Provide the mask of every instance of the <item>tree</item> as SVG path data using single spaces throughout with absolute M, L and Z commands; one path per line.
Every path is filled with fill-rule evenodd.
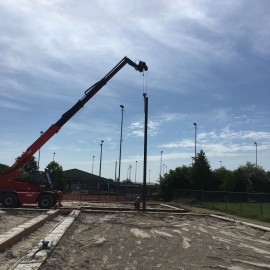
M 190 188 L 190 182 L 191 168 L 186 166 L 181 166 L 183 167 L 178 167 L 174 170 L 170 170 L 168 174 L 165 174 L 165 176 L 160 178 L 159 187 L 161 193 L 163 198 L 166 200 L 170 200 L 172 198 L 172 194 L 174 189 L 185 189 Z
M 214 181 L 215 181 L 218 188 L 217 190 L 230 191 L 234 191 L 235 185 L 233 181 L 233 172 L 229 170 L 222 166 L 222 167 L 215 170 L 213 172 Z
M 22 167 L 24 171 L 25 172 L 29 173 L 30 172 L 39 170 L 38 169 L 38 165 L 35 157 L 33 156 L 32 156 L 30 161 L 29 161 Z M 17 157 L 16 160 L 17 161 L 20 157 Z
M 29 176 L 29 172 L 30 173 L 34 171 L 37 171 L 38 169 L 38 165 L 35 157 L 33 155 L 30 160 L 31 161 L 29 161 L 22 167 L 21 167 L 19 176 L 17 177 L 22 181 L 26 180 Z M 17 157 L 16 160 L 17 161 L 20 157 Z
M 58 162 L 53 161 L 49 163 L 45 169 L 45 171 L 49 173 L 50 176 L 55 189 L 62 190 L 64 190 L 66 185 L 66 179 L 62 166 L 57 163 Z
M 215 190 L 216 187 L 212 173 L 209 162 L 203 150 L 201 150 L 197 155 L 192 166 L 192 185 L 194 189 L 211 190 Z
M 0 173 L 1 171 L 5 171 L 10 167 L 4 164 L 0 164 Z
M 252 183 L 248 177 L 248 176 L 245 171 L 243 167 L 240 166 L 240 167 L 233 172 L 233 176 L 232 178 L 234 185 L 234 191 L 237 192 L 250 192 L 252 189 Z
M 246 164 L 239 167 L 238 170 L 240 170 L 242 175 L 243 175 L 243 179 L 246 179 L 247 183 L 248 191 L 259 192 L 270 192 L 270 182 L 269 178 L 264 170 L 261 166 L 256 166 L 256 164 L 249 162 L 246 163 Z
M 122 181 L 124 182 L 122 183 L 127 184 L 133 184 L 133 182 L 129 179 L 127 179 Z

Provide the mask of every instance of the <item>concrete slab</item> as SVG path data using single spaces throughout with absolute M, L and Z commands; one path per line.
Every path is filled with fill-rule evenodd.
M 259 229 L 265 231 L 270 232 L 270 227 L 263 226 L 247 222 L 237 220 L 234 218 L 232 218 L 221 216 L 214 214 L 210 214 L 211 217 L 213 217 L 227 221 L 232 222 L 233 222 L 246 225 L 256 229 Z
M 57 210 L 51 210 L 42 215 L 40 215 L 26 222 L 15 227 L 0 235 L 0 251 L 5 250 L 8 246 L 12 245 L 35 230 L 41 226 L 49 219 L 54 217 L 54 216 L 59 214 L 59 209 Z
M 74 210 L 61 222 L 52 230 L 50 234 L 48 234 L 45 238 L 40 240 L 39 244 L 29 251 L 26 256 L 20 259 L 19 262 L 14 265 L 11 269 L 14 270 L 32 270 L 39 269 L 42 264 L 53 250 L 61 238 L 79 214 L 81 212 L 78 210 Z

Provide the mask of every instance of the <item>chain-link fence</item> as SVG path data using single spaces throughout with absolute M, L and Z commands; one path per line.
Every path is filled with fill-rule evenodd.
M 215 209 L 228 212 L 239 214 L 251 217 L 262 217 L 270 221 L 270 193 L 255 193 L 237 192 L 215 191 L 191 190 L 173 190 L 173 200 L 181 201 L 189 204 L 193 204 L 198 205 L 204 207 Z
M 215 191 L 192 190 L 188 190 L 183 189 L 179 190 L 174 190 L 173 193 L 173 199 L 193 199 L 202 202 L 233 202 L 238 203 L 242 202 L 243 203 L 245 202 L 270 203 L 270 193 L 255 193 L 237 192 Z

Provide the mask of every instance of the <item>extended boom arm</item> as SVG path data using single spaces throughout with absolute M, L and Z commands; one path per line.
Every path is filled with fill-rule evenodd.
M 9 169 L 3 176 L 6 180 L 12 177 L 20 168 L 24 166 L 41 147 L 53 136 L 60 130 L 62 126 L 76 114 L 95 94 L 119 71 L 127 64 L 131 65 L 133 67 L 140 72 L 147 71 L 148 69 L 147 65 L 141 61 L 137 64 L 135 63 L 127 57 L 124 57 L 106 76 L 85 91 L 84 95 L 75 105 L 62 115 L 60 119 L 54 124 L 47 129 L 22 155 Z

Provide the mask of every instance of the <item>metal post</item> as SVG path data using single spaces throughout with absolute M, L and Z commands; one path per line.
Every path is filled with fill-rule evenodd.
M 160 179 L 161 181 L 162 171 L 162 157 L 163 151 L 161 151 L 161 155 L 160 166 Z
M 194 162 L 196 161 L 196 157 L 197 153 L 196 149 L 197 139 L 197 123 L 193 123 L 193 124 L 195 128 L 195 149 Z
M 164 175 L 164 168 L 165 164 L 163 164 L 163 177 Z
M 92 169 L 92 173 L 93 175 L 94 164 L 94 160 L 95 156 L 93 156 Z
M 132 165 L 129 165 L 129 179 L 131 182 L 131 173 Z
M 254 142 L 256 149 L 256 168 L 257 166 L 257 142 Z
M 100 162 L 99 173 L 100 178 L 101 176 L 101 172 L 102 158 L 102 151 L 104 140 L 101 140 L 100 147 L 101 148 L 100 151 Z
M 135 184 L 136 184 L 137 170 L 137 162 L 139 161 L 136 161 L 135 168 Z
M 117 179 L 117 161 L 115 161 L 115 182 Z
M 40 166 L 40 154 L 41 148 L 39 148 L 38 157 L 38 170 Z M 40 131 L 40 135 L 44 134 L 43 133 L 43 131 Z
M 118 189 L 119 187 L 120 178 L 121 174 L 120 176 L 121 172 L 121 158 L 122 142 L 122 136 L 123 122 L 123 118 L 124 106 L 122 105 L 120 105 L 121 111 L 121 124 L 120 139 L 120 144 L 119 159 L 119 164 L 118 179 Z
M 147 136 L 148 118 L 148 98 L 146 93 L 143 93 L 144 99 L 144 107 L 145 119 L 144 136 L 144 160 L 143 177 L 143 210 L 146 210 L 146 186 L 147 168 Z

